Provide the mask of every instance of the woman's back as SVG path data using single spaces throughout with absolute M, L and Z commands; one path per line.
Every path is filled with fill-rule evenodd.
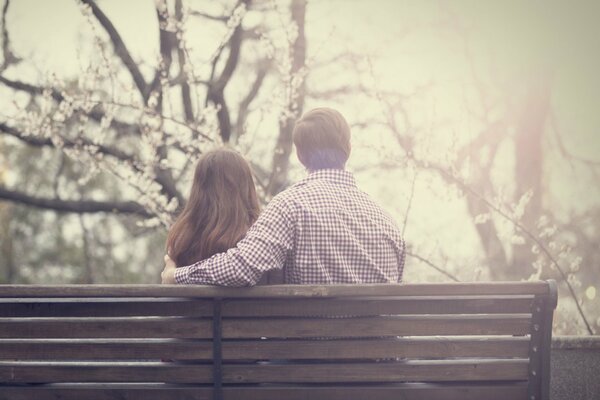
M 168 233 L 167 250 L 169 256 L 178 267 L 189 265 L 235 246 L 258 217 L 260 210 L 250 167 L 246 160 L 237 152 L 225 148 L 205 153 L 197 164 L 188 201 Z

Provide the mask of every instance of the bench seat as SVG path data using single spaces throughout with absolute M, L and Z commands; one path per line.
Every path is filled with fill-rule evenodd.
M 553 312 L 556 306 L 556 284 L 552 281 L 528 282 L 377 285 L 279 285 L 237 289 L 201 286 L 133 285 L 0 286 L 0 399 L 29 399 L 245 399 L 325 400 L 380 399 L 484 399 L 529 400 L 548 399 L 550 344 Z

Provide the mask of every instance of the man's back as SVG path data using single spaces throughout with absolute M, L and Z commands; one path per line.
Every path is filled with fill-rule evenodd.
M 404 244 L 396 224 L 368 195 L 357 188 L 352 174 L 342 170 L 327 169 L 311 173 L 308 177 L 277 196 L 275 200 L 285 207 L 293 223 L 293 248 L 286 258 L 284 267 L 286 283 L 299 284 L 369 283 L 400 282 L 404 263 Z

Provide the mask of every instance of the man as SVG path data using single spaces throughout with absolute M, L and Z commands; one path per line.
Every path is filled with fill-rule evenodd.
M 162 274 L 162 283 L 203 284 L 234 286 L 254 286 L 266 271 L 284 268 L 284 282 L 292 284 L 380 283 L 401 282 L 405 256 L 405 244 L 396 223 L 363 192 L 357 188 L 352 174 L 344 169 L 350 153 L 350 128 L 341 114 L 333 109 L 319 108 L 306 113 L 295 125 L 293 138 L 298 158 L 309 172 L 308 177 L 274 197 L 261 215 L 237 246 L 198 263 L 176 269 L 174 263 L 165 255 L 166 266 Z

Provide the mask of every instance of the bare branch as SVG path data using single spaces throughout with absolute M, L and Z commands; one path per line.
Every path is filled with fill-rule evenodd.
M 559 150 L 562 155 L 571 165 L 573 160 L 589 166 L 593 168 L 597 168 L 600 167 L 600 160 L 593 160 L 587 159 L 583 157 L 577 156 L 568 151 L 563 141 L 562 136 L 559 130 L 558 125 L 555 113 L 552 109 L 550 112 L 550 122 L 552 130 L 555 135 Z
M 139 92 L 144 100 L 145 102 L 149 95 L 148 86 L 137 64 L 133 59 L 130 53 L 118 32 L 110 20 L 97 5 L 94 0 L 79 0 L 91 7 L 93 14 L 109 36 L 114 48 L 115 53 L 121 60 L 130 73 Z
M 126 161 L 132 164 L 132 165 L 137 163 L 137 161 L 133 155 L 126 153 L 121 150 L 103 145 L 94 143 L 86 138 L 80 137 L 74 140 L 62 136 L 61 139 L 65 148 L 77 148 L 83 146 L 94 146 L 97 150 L 100 153 L 114 157 L 122 161 Z M 0 121 L 0 131 L 14 137 L 31 146 L 38 147 L 56 147 L 50 138 L 42 138 L 38 136 L 26 134 L 13 127 L 11 127 Z
M 53 88 L 46 88 L 29 84 L 24 82 L 11 80 L 0 75 L 0 83 L 13 89 L 25 92 L 33 96 L 38 95 L 42 95 L 45 90 L 49 90 L 53 99 L 58 103 L 64 102 L 64 96 L 57 90 Z M 139 125 L 132 124 L 113 118 L 111 120 L 110 127 L 116 130 L 120 136 L 128 132 L 132 132 L 139 135 L 141 133 Z M 89 112 L 79 109 L 76 111 L 82 112 L 96 122 L 101 122 L 106 115 L 101 104 L 98 104 Z
M 594 333 L 580 305 L 573 287 L 569 281 L 566 273 L 556 259 L 536 235 L 535 235 L 526 227 L 517 220 L 513 218 L 468 186 L 464 185 L 466 191 L 470 194 L 478 198 L 488 206 L 490 210 L 492 210 L 510 222 L 537 245 L 559 272 L 569 291 L 570 295 L 573 299 L 576 305 L 578 312 L 582 319 L 590 335 L 593 335 Z
M 231 78 L 238 64 L 240 54 L 242 39 L 241 31 L 242 31 L 240 24 L 235 29 L 230 39 L 229 44 L 229 54 L 224 67 L 218 79 L 213 84 L 213 88 L 217 90 L 223 91 L 225 87 Z
M 6 20 L 7 15 L 10 3 L 10 0 L 6 0 L 2 12 L 2 50 L 3 58 L 2 65 L 0 65 L 0 72 L 8 68 L 11 64 L 15 64 L 20 63 L 21 59 L 15 55 L 12 51 L 10 47 L 10 40 Z
M 416 259 L 424 263 L 435 270 L 447 277 L 453 281 L 458 282 L 460 282 L 460 280 L 442 268 L 436 265 L 432 262 L 425 258 L 411 252 L 407 251 L 406 255 Z
M 416 166 L 425 170 L 431 170 L 437 172 L 441 178 L 450 184 L 454 185 L 467 194 L 473 197 L 475 202 L 485 206 L 487 210 L 493 211 L 511 223 L 539 247 L 559 272 L 564 282 L 567 286 L 570 295 L 573 299 L 576 305 L 578 312 L 584 323 L 589 334 L 593 334 L 593 330 L 586 317 L 578 301 L 577 296 L 563 269 L 556 259 L 536 235 L 520 222 L 503 211 L 463 181 L 450 170 L 440 164 L 419 159 L 414 154 L 411 147 L 407 146 L 406 139 L 398 130 L 393 121 L 388 121 L 389 125 L 397 140 L 400 146 L 406 153 L 406 157 L 412 161 Z M 470 204 L 475 204 L 471 200 Z
M 186 58 L 185 52 L 181 45 L 180 41 L 175 37 L 177 41 L 177 49 L 178 61 L 180 70 L 179 74 L 183 78 L 180 83 L 181 91 L 181 98 L 186 122 L 190 122 L 194 121 L 194 116 L 192 104 L 191 93 L 190 86 L 188 82 L 188 77 L 185 70 Z M 175 15 L 178 21 L 181 22 L 183 18 L 183 7 L 182 0 L 176 0 L 175 7 Z
M 584 323 L 589 334 L 594 334 L 592 329 L 580 305 L 573 287 L 569 281 L 567 275 L 562 267 L 553 255 L 536 235 L 529 229 L 517 220 L 506 213 L 460 179 L 449 172 L 441 166 L 436 164 L 416 159 L 411 153 L 410 157 L 417 165 L 424 169 L 429 169 L 438 172 L 441 177 L 448 182 L 455 185 L 469 195 L 472 196 L 483 204 L 490 210 L 498 214 L 516 227 L 521 232 L 537 245 L 559 272 L 564 282 L 567 286 L 570 295 L 573 299 L 576 305 L 578 312 Z
M 412 182 L 411 187 L 411 191 L 409 199 L 405 213 L 402 230 L 402 235 L 404 238 L 406 230 L 409 216 L 412 205 L 413 200 L 415 191 L 415 186 L 418 173 L 419 172 L 415 171 Z
M 63 147 L 77 149 L 87 146 L 93 146 L 97 153 L 113 157 L 127 164 L 135 171 L 142 174 L 144 170 L 140 167 L 141 163 L 134 155 L 126 153 L 119 149 L 95 143 L 83 137 L 79 137 L 76 139 L 61 137 L 63 143 Z M 4 123 L 0 122 L 0 131 L 16 138 L 34 147 L 56 147 L 50 138 L 43 138 L 33 135 L 28 135 L 14 128 L 9 126 Z M 177 197 L 179 200 L 184 198 L 177 189 L 174 181 L 170 176 L 158 173 L 155 179 L 161 186 L 166 194 L 170 197 Z
M 71 200 L 65 200 L 53 198 L 49 198 L 37 197 L 13 190 L 8 189 L 0 186 L 0 199 L 35 207 L 43 209 L 53 210 L 59 212 L 82 213 L 96 213 L 105 212 L 123 214 L 133 214 L 148 218 L 152 216 L 146 209 L 136 202 L 130 201 L 126 202 L 114 201 Z
M 168 79 L 168 74 L 172 61 L 172 53 L 176 42 L 176 38 L 173 32 L 169 32 L 166 28 L 168 15 L 166 11 L 162 12 L 157 6 L 156 11 L 159 24 L 159 36 L 160 50 L 162 61 L 156 71 L 155 78 L 149 91 L 158 90 L 159 96 L 155 109 L 158 115 L 162 115 L 163 99 L 164 99 L 161 81 L 162 76 Z M 157 181 L 160 182 L 164 193 L 169 199 L 175 197 L 179 204 L 184 204 L 185 200 L 182 194 L 177 190 L 176 183 L 170 170 L 160 167 L 160 161 L 167 159 L 167 146 L 163 144 L 156 147 L 156 153 L 158 157 L 158 164 L 154 169 Z M 166 134 L 162 128 L 162 142 L 165 143 Z
M 249 91 L 241 102 L 238 109 L 238 113 L 236 125 L 236 138 L 239 139 L 242 135 L 244 131 L 244 127 L 246 120 L 248 112 L 249 107 L 258 94 L 264 80 L 267 74 L 270 67 L 270 62 L 264 61 L 259 65 L 257 74 L 252 86 Z
M 241 46 L 243 40 L 241 22 L 233 30 L 229 39 L 226 44 L 222 45 L 217 49 L 213 60 L 206 98 L 206 103 L 211 102 L 218 108 L 217 115 L 221 139 L 225 142 L 229 142 L 231 135 L 231 120 L 229 110 L 225 100 L 224 93 L 225 89 L 231 78 L 239 62 Z M 225 45 L 229 47 L 229 53 L 224 67 L 217 79 L 215 77 L 216 67 Z M 234 8 L 233 14 L 237 10 L 239 5 L 244 4 L 247 6 L 250 0 L 240 0 Z
M 230 16 L 222 15 L 214 15 L 199 11 L 194 10 L 190 12 L 190 16 L 199 17 L 215 21 L 226 22 L 228 21 L 229 17 Z
M 240 26 L 235 28 L 229 42 L 229 55 L 225 65 L 219 77 L 212 83 L 209 86 L 206 98 L 219 108 L 217 115 L 220 130 L 220 134 L 224 142 L 228 142 L 231 135 L 231 123 L 229 111 L 224 96 L 224 91 L 234 72 L 239 60 L 242 39 Z
M 11 80 L 4 77 L 0 75 L 0 83 L 1 83 L 10 88 L 28 93 L 31 95 L 42 95 L 45 90 L 50 90 L 52 98 L 56 101 L 60 102 L 64 101 L 64 97 L 58 90 L 51 88 L 45 88 L 37 86 L 32 85 L 24 82 Z

